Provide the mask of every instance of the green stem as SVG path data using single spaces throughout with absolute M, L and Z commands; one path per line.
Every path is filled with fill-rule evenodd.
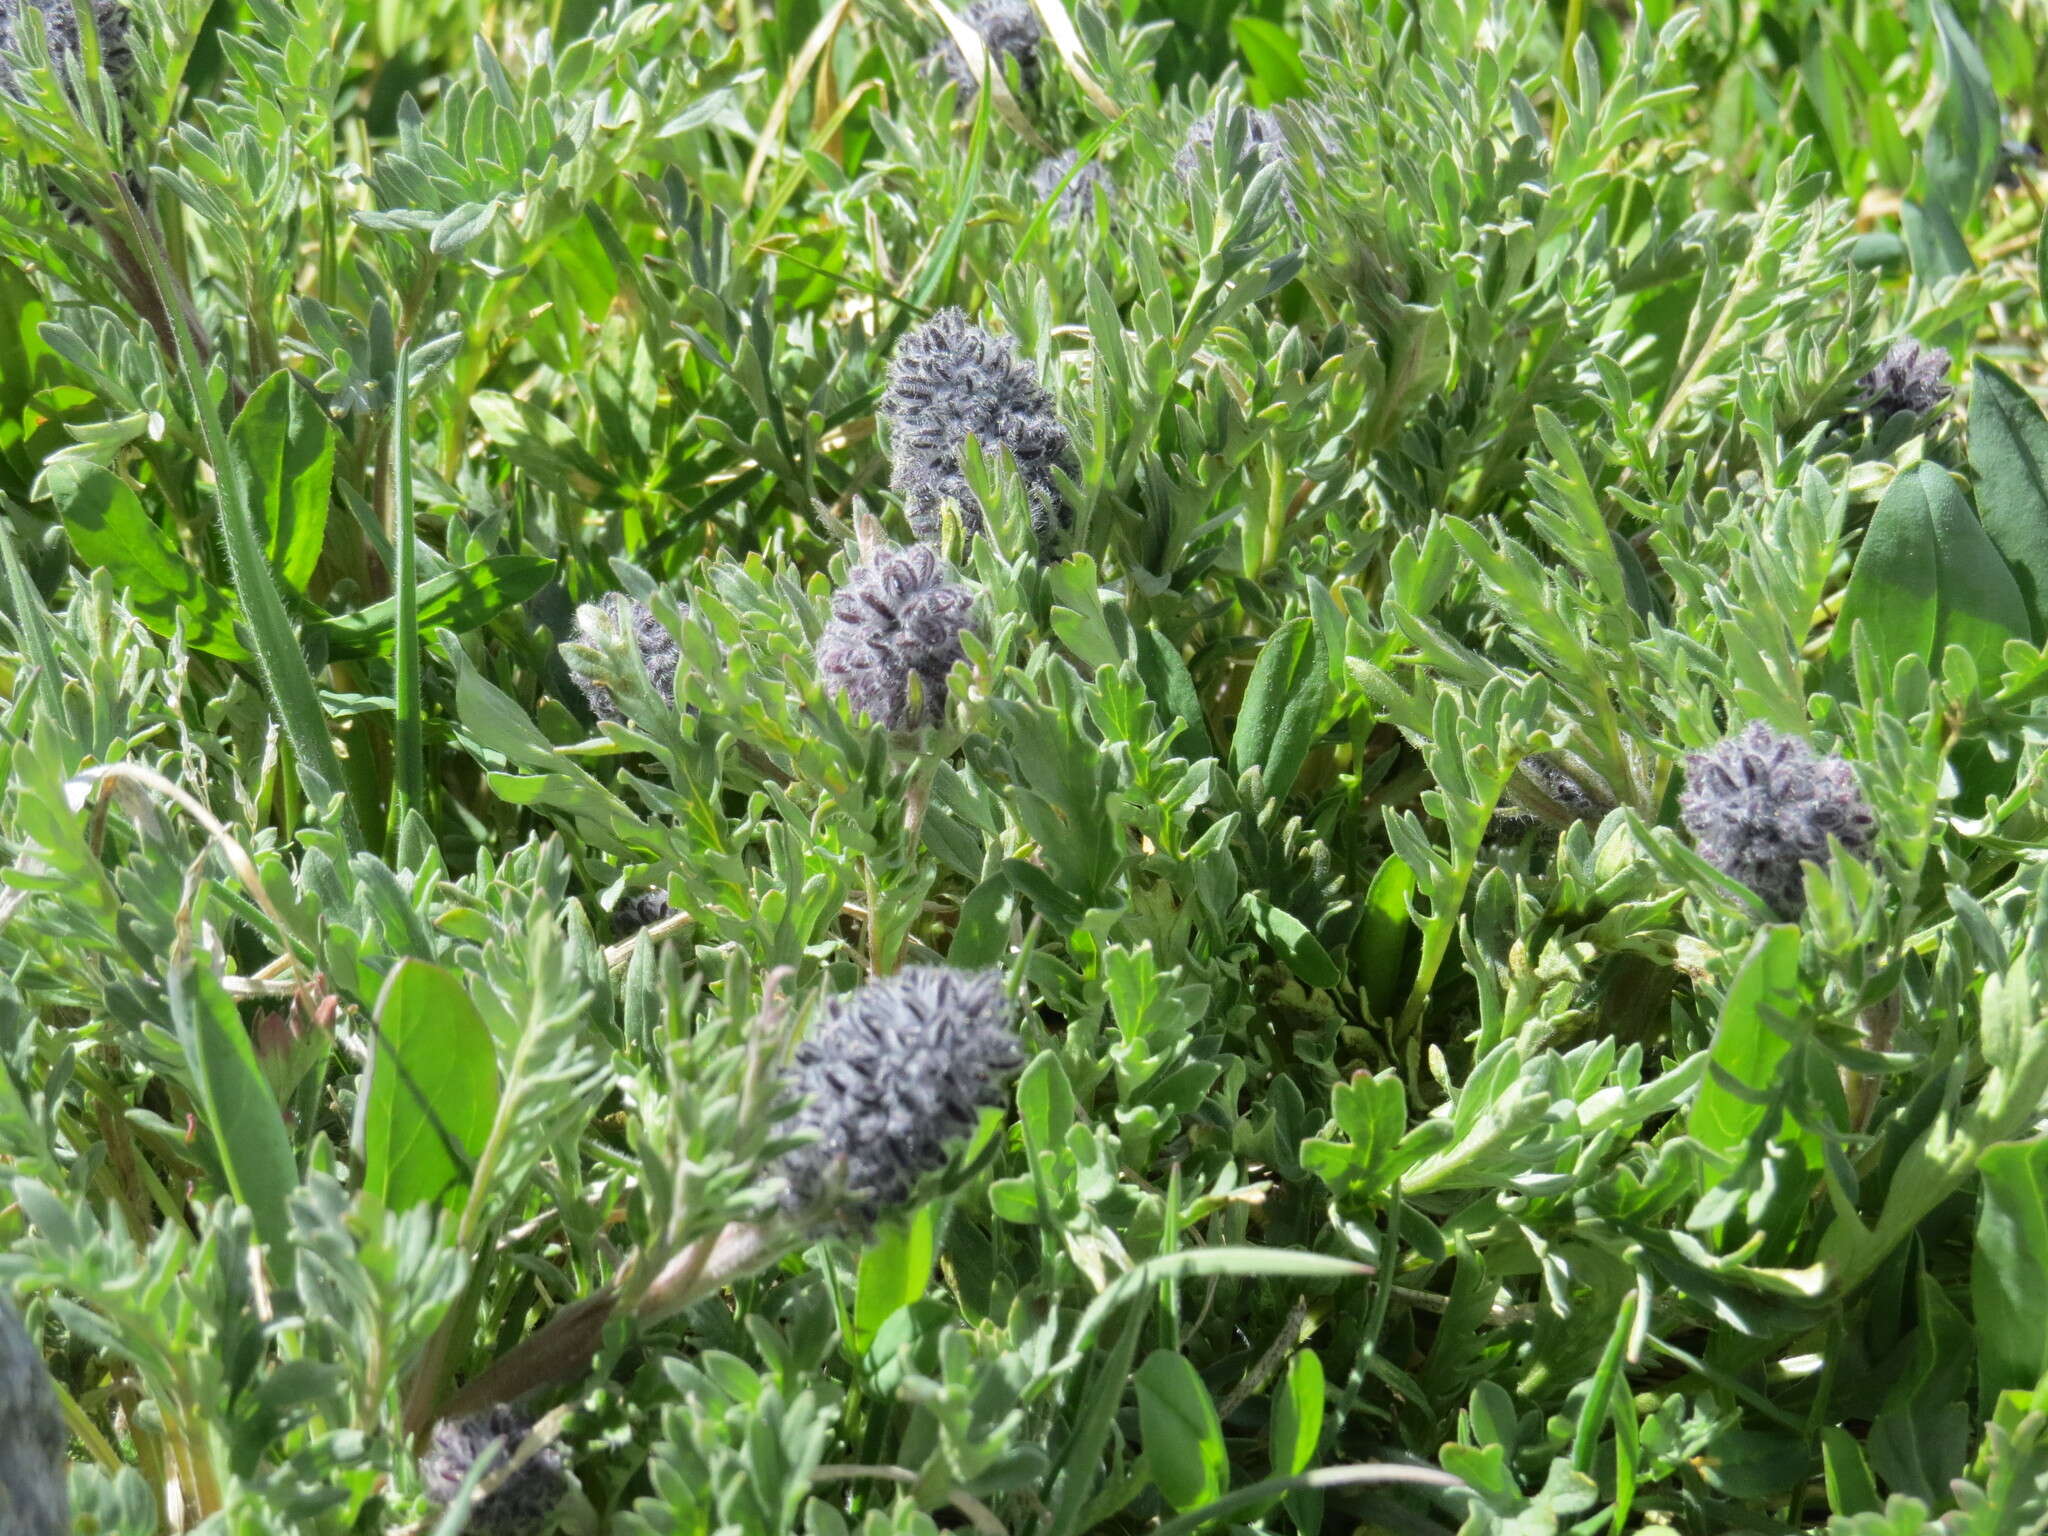
M 115 184 L 145 269 L 169 320 L 182 372 L 191 391 L 201 433 L 218 482 L 218 516 L 233 581 L 249 629 L 262 681 L 293 751 L 300 780 L 310 802 L 323 809 L 338 799 L 338 829 L 351 852 L 363 849 L 362 834 L 352 806 L 343 791 L 343 777 L 318 692 L 274 580 L 251 514 L 250 502 L 198 360 L 195 340 L 176 307 L 163 302 L 172 287 L 165 256 L 124 181 Z
M 390 821 L 393 844 L 410 811 L 424 810 L 425 786 L 421 706 L 413 479 L 409 430 L 409 347 L 400 347 L 395 373 L 391 448 L 395 479 L 393 519 L 394 653 L 395 724 L 394 733 L 395 778 Z

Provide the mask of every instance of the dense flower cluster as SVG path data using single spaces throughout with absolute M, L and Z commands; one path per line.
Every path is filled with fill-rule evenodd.
M 501 1444 L 500 1454 L 492 1460 L 486 1481 L 504 1469 L 533 1426 L 533 1418 L 514 1405 L 501 1404 L 479 1414 L 437 1423 L 419 1467 L 427 1494 L 438 1506 L 450 1503 L 477 1460 L 494 1444 Z M 550 1444 L 515 1470 L 489 1495 L 472 1501 L 465 1530 L 469 1536 L 529 1536 L 540 1529 L 567 1491 L 565 1459 L 558 1445 Z
M 1758 894 L 1781 920 L 1796 919 L 1804 904 L 1803 862 L 1827 863 L 1831 836 L 1853 855 L 1863 857 L 1872 845 L 1875 823 L 1850 765 L 1839 756 L 1818 757 L 1804 740 L 1776 732 L 1761 722 L 1756 722 L 1712 749 L 1687 757 L 1687 784 L 1680 798 L 1681 815 L 1701 854 L 1714 866 Z
M 1007 60 L 1016 60 L 1019 83 L 1027 95 L 1035 93 L 1041 76 L 1037 50 L 1043 32 L 1028 0 L 977 0 L 962 13 L 962 20 L 980 38 L 993 69 L 1005 70 Z M 978 97 L 980 82 L 978 72 L 971 68 L 957 45 L 948 37 L 932 55 L 933 66 L 952 78 L 958 88 L 957 109 L 963 113 L 971 110 Z
M 1267 109 L 1247 108 L 1242 113 L 1244 128 L 1243 153 L 1263 164 L 1283 161 L 1287 154 L 1287 142 L 1277 114 Z M 1195 120 L 1190 126 L 1174 162 L 1175 170 L 1183 180 L 1192 181 L 1212 149 L 1219 131 L 1219 111 L 1212 111 Z
M 673 910 L 665 891 L 656 889 L 628 893 L 620 897 L 611 914 L 611 927 L 614 940 L 623 940 L 672 916 Z
M 1055 466 L 1073 471 L 1070 440 L 1056 413 L 1054 400 L 1018 355 L 1013 341 L 995 338 L 972 323 L 961 310 L 947 308 L 905 336 L 894 354 L 880 411 L 891 427 L 892 486 L 905 500 L 912 526 L 921 539 L 937 538 L 943 503 L 956 502 L 967 530 L 979 534 L 986 526 L 981 507 L 961 468 L 962 444 L 972 435 L 991 459 L 1007 448 L 1021 473 L 1042 548 L 1067 520 L 1067 510 L 1052 479 Z
M 1894 344 L 1879 363 L 1858 381 L 1863 412 L 1875 423 L 1880 424 L 1894 414 L 1923 415 L 1945 404 L 1953 392 L 1947 377 L 1953 359 L 1943 348 L 1927 348 L 1910 339 Z
M 1092 160 L 1075 171 L 1079 152 L 1070 149 L 1045 158 L 1030 173 L 1028 184 L 1033 197 L 1042 202 L 1058 189 L 1059 195 L 1052 212 L 1053 223 L 1060 225 L 1070 225 L 1091 215 L 1094 208 L 1094 190 L 1099 186 L 1106 197 L 1114 198 L 1114 182 L 1101 162 Z
M 833 614 L 816 646 L 815 659 L 829 696 L 847 698 L 857 712 L 896 731 L 937 724 L 944 716 L 948 673 L 964 654 L 961 637 L 974 623 L 974 594 L 966 587 L 946 581 L 943 564 L 932 547 L 882 549 L 866 564 L 854 568 L 832 599 Z M 911 699 L 911 679 L 917 679 L 918 699 Z
M 0 89 L 16 95 L 16 76 L 7 56 L 20 54 L 24 50 L 27 12 L 32 9 L 41 12 L 51 60 L 60 70 L 82 54 L 82 41 L 72 0 L 0 0 Z M 90 0 L 89 6 L 98 37 L 101 67 L 118 85 L 126 82 L 134 63 L 127 12 L 118 0 Z
M 601 658 L 617 637 L 629 636 L 638 650 L 654 692 L 666 702 L 673 704 L 680 653 L 678 642 L 647 606 L 615 592 L 598 604 L 586 605 L 577 611 L 577 640 L 563 647 L 563 657 L 594 714 L 602 721 L 624 722 L 612 689 L 618 680 L 605 674 L 593 658 Z
M 999 972 L 915 966 L 830 1000 L 795 1055 L 790 1086 L 801 1101 L 789 1127 L 813 1137 L 780 1162 L 787 1209 L 807 1217 L 829 1213 L 853 1228 L 868 1226 L 883 1212 L 908 1200 L 923 1177 L 945 1167 L 951 1145 L 975 1131 L 984 1107 L 1001 1106 L 1006 1083 L 1024 1061 L 1018 1031 L 1021 1011 Z
M 0 1529 L 12 1536 L 69 1536 L 72 1527 L 66 1486 L 68 1437 L 45 1363 L 11 1307 L 0 1301 L 0 1423 L 7 1430 L 0 1438 Z

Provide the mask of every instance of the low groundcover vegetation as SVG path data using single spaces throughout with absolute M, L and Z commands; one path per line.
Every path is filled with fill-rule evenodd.
M 657 0 L 0 0 L 0 1531 L 118 1535 L 710 1536 L 1723 1532 L 1970 1536 L 2048 1531 L 2048 421 L 2042 410 L 2048 14 L 2029 0 Z

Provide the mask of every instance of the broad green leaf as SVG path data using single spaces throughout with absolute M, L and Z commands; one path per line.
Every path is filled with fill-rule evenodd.
M 1215 1406 L 1193 1365 L 1177 1353 L 1159 1349 L 1145 1360 L 1135 1375 L 1143 1449 L 1156 1486 L 1170 1504 L 1182 1512 L 1218 1498 L 1228 1488 L 1229 1468 Z
M 1989 682 L 2003 675 L 2002 650 L 2007 639 L 2028 637 L 2031 630 L 2020 588 L 1951 474 L 1935 464 L 1923 462 L 1898 476 L 1878 505 L 1853 568 L 1831 646 L 1837 660 L 1847 659 L 1852 631 L 1860 623 L 1868 633 L 1887 677 L 1903 657 L 1920 656 L 1938 671 L 1940 653 L 1951 644 L 1965 647 Z
M 463 1203 L 473 1159 L 483 1146 L 495 1116 L 499 1084 L 495 1052 L 489 1029 L 457 977 L 440 967 L 406 958 L 389 975 L 375 1008 L 376 1028 L 363 1120 L 364 1189 L 397 1210 L 436 1200 L 454 1209 Z
M 936 1246 L 936 1206 L 928 1201 L 907 1220 L 885 1224 L 860 1259 L 857 1275 L 852 1348 L 865 1355 L 883 1326 L 895 1313 L 920 1299 L 930 1281 Z
M 1056 1051 L 1045 1050 L 1036 1057 L 1019 1080 L 1017 1088 L 1018 1113 L 1026 1147 L 1033 1155 L 1058 1148 L 1064 1141 L 1069 1127 L 1075 1123 L 1076 1101 Z
M 1989 1417 L 2002 1390 L 2031 1390 L 2048 1370 L 2048 1259 L 2048 1137 L 1990 1147 L 1978 1162 L 1981 1186 L 1971 1268 L 1971 1289 L 1980 1354 L 1977 1375 L 1981 1413 Z
M 1262 770 L 1266 794 L 1284 800 L 1306 758 L 1330 696 L 1326 647 L 1312 621 L 1304 615 L 1281 625 L 1264 647 L 1247 688 L 1232 743 L 1232 768 L 1238 776 L 1255 766 Z
M 553 560 L 529 556 L 494 556 L 424 582 L 419 588 L 419 626 L 423 634 L 431 629 L 445 629 L 460 633 L 472 631 L 507 609 L 527 600 L 544 586 L 554 570 Z M 338 659 L 391 655 L 394 643 L 395 599 L 387 599 L 341 617 L 318 620 L 309 627 L 327 641 L 329 656 Z
M 1307 81 L 1298 43 L 1283 27 L 1261 17 L 1243 14 L 1231 17 L 1230 30 L 1246 61 L 1254 104 L 1263 107 L 1307 92 Z
M 1824 1483 L 1830 1509 L 1838 1515 L 1851 1515 L 1877 1511 L 1881 1503 L 1873 1476 L 1857 1439 L 1839 1426 L 1829 1425 L 1821 1429 Z
M 2048 419 L 2027 391 L 1993 363 L 1981 358 L 1975 362 L 1969 420 L 1969 454 L 1976 476 L 1976 500 L 1984 529 L 2017 583 L 2031 623 L 2031 638 L 2038 642 L 2048 631 Z
M 1375 1019 L 1391 1020 L 1404 997 L 1403 977 L 1407 958 L 1416 936 L 1408 905 L 1417 884 L 1412 870 L 1397 854 L 1389 854 L 1381 863 L 1368 889 L 1354 950 L 1359 986 Z
M 1315 988 L 1335 988 L 1343 978 L 1327 949 L 1299 919 L 1254 892 L 1245 897 L 1253 930 L 1270 945 L 1300 980 Z
M 235 662 L 253 659 L 235 631 L 241 611 L 230 589 L 210 581 L 204 572 L 148 514 L 132 488 L 112 471 L 77 460 L 58 460 L 45 469 L 42 483 L 58 508 L 76 556 L 85 567 L 107 569 L 139 619 L 158 635 L 173 634 L 181 617 L 189 643 L 200 651 Z
M 336 438 L 315 399 L 285 370 L 278 371 L 256 389 L 229 430 L 229 450 L 237 459 L 272 564 L 285 586 L 303 592 L 322 552 L 330 495 Z
M 1767 1113 L 1767 1106 L 1754 1100 L 1773 1089 L 1778 1065 L 1791 1047 L 1767 1017 L 1797 1018 L 1803 1002 L 1798 969 L 1800 934 L 1794 925 L 1774 925 L 1758 937 L 1724 1000 L 1710 1050 L 1710 1068 L 1691 1107 L 1687 1131 L 1694 1140 L 1731 1162 L 1737 1161 Z M 1720 1182 L 1718 1172 L 1707 1173 L 1708 1183 Z
M 1304 1472 L 1313 1460 L 1321 1437 L 1325 1400 L 1325 1376 L 1319 1358 L 1313 1351 L 1303 1350 L 1294 1355 L 1272 1405 L 1270 1440 L 1271 1467 L 1275 1476 L 1288 1476 Z
M 1979 205 L 1992 180 L 2002 129 L 2002 113 L 1981 53 L 1946 0 L 1931 0 L 1930 8 L 1938 39 L 1938 76 L 1942 89 L 1927 137 L 1924 158 L 1929 201 L 1942 207 L 1955 226 L 1962 227 Z
M 15 264 L 0 260 L 0 488 L 24 500 L 38 470 L 49 453 L 64 445 L 66 438 L 61 422 L 52 419 L 52 399 L 65 398 L 80 406 L 91 406 L 91 397 L 77 388 L 64 389 L 68 377 L 65 363 L 39 332 L 48 315 L 48 304 L 36 284 Z
M 172 1019 L 203 1111 L 206 1130 L 213 1139 L 234 1198 L 250 1210 L 258 1238 L 282 1255 L 288 1251 L 290 1228 L 287 1202 L 299 1183 L 299 1172 L 278 1106 L 261 1071 L 253 1043 L 235 1005 L 210 967 L 184 955 L 174 959 L 168 980 Z

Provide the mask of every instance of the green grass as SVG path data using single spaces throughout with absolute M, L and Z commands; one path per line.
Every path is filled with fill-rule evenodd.
M 2048 16 L 2016 0 L 1332 4 L 1042 0 L 1041 73 L 960 103 L 925 57 L 948 32 L 926 0 L 648 5 L 134 0 L 134 70 L 120 90 L 23 22 L 0 118 L 0 1275 L 59 1384 L 80 1532 L 453 1532 L 418 1465 L 437 1419 L 520 1393 L 570 1491 L 537 1532 L 601 1533 L 1764 1532 L 1980 1536 L 2048 1527 L 2048 715 L 2043 167 L 2005 154 L 2048 116 Z M 911 538 L 876 407 L 903 335 L 949 305 L 1017 345 L 1071 434 L 1070 531 L 1039 561 L 1024 487 L 993 443 L 966 456 L 989 532 L 942 541 L 980 613 L 939 728 L 897 739 L 828 698 L 812 656 L 831 592 L 873 543 Z M 999 968 L 1025 1007 L 1025 1067 L 946 1174 L 871 1234 L 777 1225 L 778 1066 L 824 999 L 912 963 Z M 1755 720 L 1853 763 L 1874 839 L 1810 872 L 1797 916 L 1774 912 L 1704 858 L 1680 811 L 1690 758 Z M 671 704 L 623 643 L 577 645 L 577 609 L 620 590 L 649 605 L 680 654 Z M 1951 352 L 1946 405 L 1878 421 L 1857 382 L 1903 337 Z M 1104 164 L 1116 191 L 1071 225 L 1026 185 L 1049 148 Z M 1276 107 L 1286 149 L 1259 160 L 1232 106 Z M 610 909 L 653 892 L 672 915 L 622 940 Z M 627 718 L 597 723 L 574 674 L 596 670 Z M 1175 168 L 1191 122 L 1222 109 L 1217 145 Z

